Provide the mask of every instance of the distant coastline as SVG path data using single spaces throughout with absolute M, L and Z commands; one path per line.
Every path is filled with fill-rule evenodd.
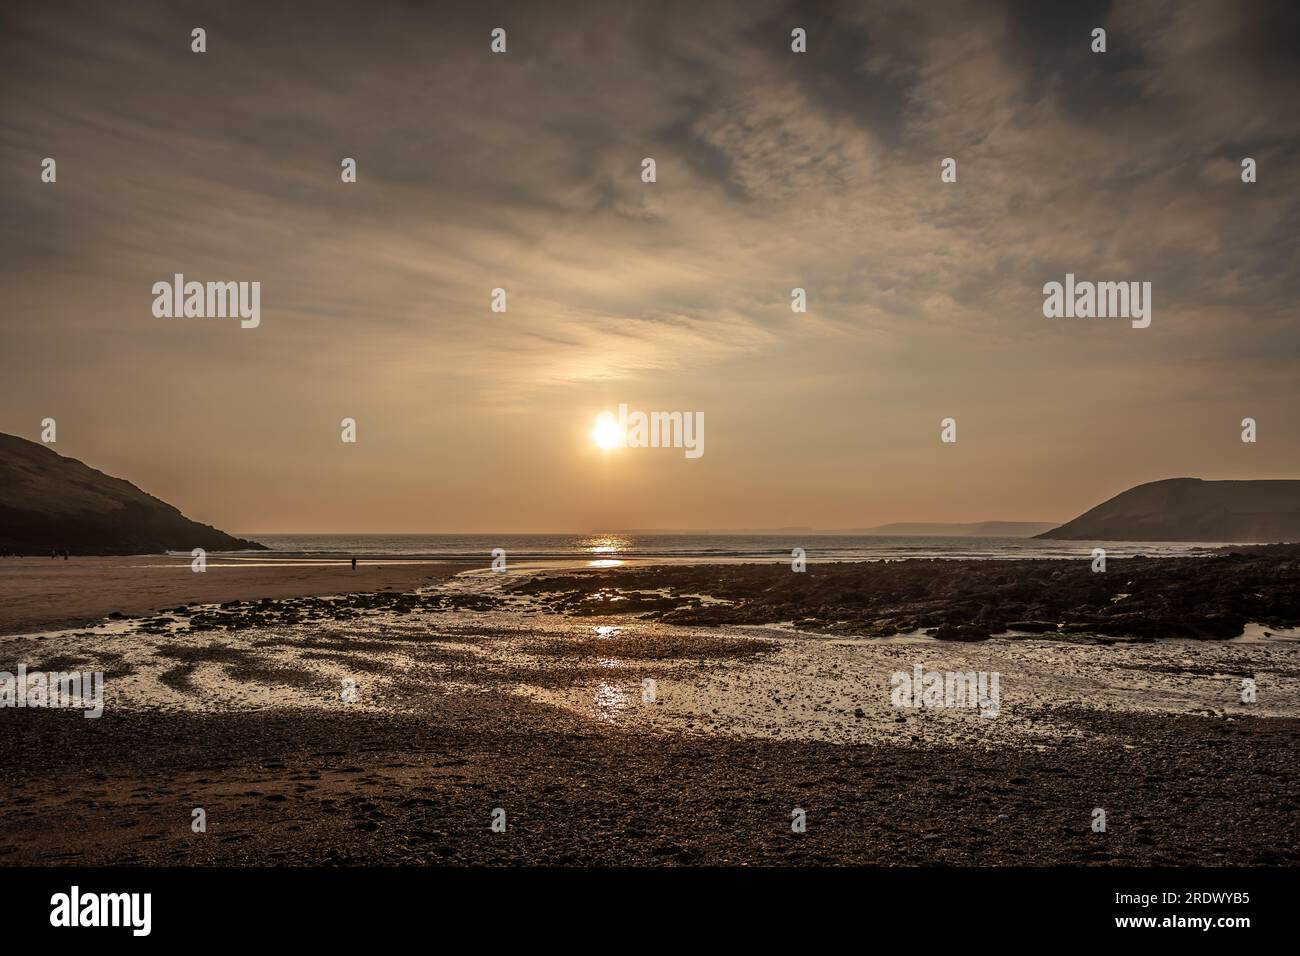
M 858 528 L 821 529 L 805 526 L 743 529 L 597 529 L 593 534 L 671 535 L 783 535 L 798 534 L 821 535 L 942 536 L 956 537 L 977 536 L 1030 537 L 1059 526 L 1060 522 L 986 521 L 982 522 L 897 522 Z

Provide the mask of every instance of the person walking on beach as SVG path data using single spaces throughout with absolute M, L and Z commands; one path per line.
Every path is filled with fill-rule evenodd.
M 356 557 L 352 557 L 351 562 L 351 566 L 352 570 L 356 570 L 357 566 L 357 561 Z

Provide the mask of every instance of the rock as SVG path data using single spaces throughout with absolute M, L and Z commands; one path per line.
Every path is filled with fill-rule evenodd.
M 986 627 L 975 625 L 957 625 L 945 624 L 935 629 L 932 636 L 941 641 L 973 642 L 986 640 L 990 638 L 990 634 Z
M 1036 620 L 1026 620 L 1022 621 L 1012 621 L 1007 624 L 1008 629 L 1014 631 L 1018 631 L 1030 633 L 1044 633 L 1057 631 L 1057 624 L 1052 622 Z

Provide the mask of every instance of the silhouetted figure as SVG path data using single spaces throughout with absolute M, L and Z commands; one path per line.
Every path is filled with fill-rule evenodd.
M 357 566 L 357 560 L 354 556 L 351 560 L 351 566 L 352 570 L 356 570 Z
M 66 562 L 69 558 L 69 553 L 66 549 L 63 553 L 63 557 Z
M 52 548 L 51 553 L 51 558 L 52 560 L 56 559 L 57 555 L 57 549 Z

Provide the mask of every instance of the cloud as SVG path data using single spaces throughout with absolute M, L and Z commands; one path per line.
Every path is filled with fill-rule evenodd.
M 1295 359 L 1297 152 L 1295 9 L 1284 3 L 882 4 L 740 4 L 260 5 L 189 9 L 165 5 L 9 5 L 0 34 L 0 206 L 10 227 L 0 234 L 0 276 L 9 295 L 1 369 L 15 410 L 56 388 L 72 402 L 139 408 L 132 370 L 157 366 L 162 380 L 261 396 L 302 380 L 338 405 L 360 390 L 387 396 L 437 383 L 444 394 L 520 415 L 614 386 L 690 392 L 707 380 L 800 382 L 814 395 L 817 369 L 839 382 L 846 366 L 890 387 L 943 372 L 944 388 L 989 389 L 986 373 L 1016 357 L 1027 380 L 1067 352 L 1072 374 L 1098 382 L 1129 375 L 1150 346 L 1101 326 L 1056 327 L 1041 317 L 1041 284 L 1064 274 L 1154 282 L 1160 389 L 1195 396 L 1177 368 L 1270 375 Z M 150 283 L 173 275 L 263 282 L 263 327 L 252 335 L 217 326 L 160 325 L 148 312 Z M 59 158 L 58 187 L 42 187 L 34 170 L 44 155 Z M 836 411 L 848 418 L 878 413 L 865 390 Z M 207 55 L 189 53 L 188 32 L 201 18 L 210 35 Z M 507 26 L 510 53 L 488 54 L 488 30 Z M 791 287 L 808 289 L 809 315 L 789 312 Z M 1242 155 L 1259 160 L 1259 183 L 1239 182 Z M 339 183 L 341 157 L 357 158 L 359 183 Z M 1091 27 L 1108 29 L 1109 53 L 1089 52 Z M 808 30 L 808 54 L 789 52 L 792 27 Z M 488 311 L 492 288 L 508 289 L 508 313 Z M 939 182 L 942 158 L 958 159 L 958 183 Z M 658 183 L 640 182 L 642 157 L 657 159 Z M 251 414 L 250 400 L 231 394 L 231 414 Z M 743 389 L 717 398 L 744 408 Z

